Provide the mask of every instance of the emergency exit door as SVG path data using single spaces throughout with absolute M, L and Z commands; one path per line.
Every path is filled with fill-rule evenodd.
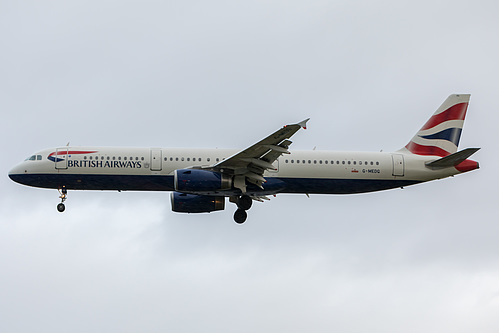
M 161 149 L 151 149 L 151 160 L 150 167 L 151 171 L 161 171 L 162 169 L 162 153 Z
M 404 158 L 402 154 L 392 154 L 393 170 L 393 176 L 404 176 Z

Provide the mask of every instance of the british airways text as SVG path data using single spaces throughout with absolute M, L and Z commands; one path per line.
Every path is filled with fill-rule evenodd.
M 68 168 L 73 168 L 71 167 L 78 168 L 133 168 L 138 169 L 143 167 L 141 161 L 101 161 L 83 160 L 79 161 L 75 160 L 67 160 Z

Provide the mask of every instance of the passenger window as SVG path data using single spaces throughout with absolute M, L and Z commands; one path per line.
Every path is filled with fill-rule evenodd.
M 219 158 L 216 158 L 216 161 L 219 162 Z
M 190 158 L 187 158 L 187 161 L 190 161 Z
M 210 162 L 210 158 L 207 158 L 207 162 Z
M 376 162 L 376 165 L 379 165 L 379 162 Z
M 184 161 L 184 157 L 181 157 L 181 161 Z
M 319 164 L 322 164 L 322 160 L 319 160 Z
M 120 157 L 119 155 L 118 160 L 121 160 L 121 156 Z
M 84 160 L 88 159 L 87 158 L 87 156 L 84 156 Z
M 127 160 L 127 157 L 125 155 L 124 160 Z
M 317 160 L 314 160 L 314 164 L 317 164 Z
M 297 162 L 298 165 L 300 162 L 300 160 L 295 161 Z

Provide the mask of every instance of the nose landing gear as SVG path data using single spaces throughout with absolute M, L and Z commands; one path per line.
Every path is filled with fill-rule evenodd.
M 65 211 L 65 207 L 64 202 L 67 198 L 67 190 L 65 187 L 61 187 L 63 188 L 59 189 L 59 193 L 61 194 L 59 198 L 61 199 L 61 204 L 60 202 L 57 206 L 57 210 L 62 213 L 63 212 Z
M 238 207 L 238 208 L 234 214 L 234 221 L 239 224 L 241 224 L 245 222 L 247 218 L 247 213 L 246 211 L 250 209 L 252 205 L 252 200 L 249 196 L 245 195 L 239 197 L 234 200 Z

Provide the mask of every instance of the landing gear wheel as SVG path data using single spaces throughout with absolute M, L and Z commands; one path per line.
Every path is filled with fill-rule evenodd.
M 63 188 L 59 188 L 60 195 L 61 203 L 60 202 L 57 206 L 57 210 L 62 213 L 63 212 L 65 211 L 65 207 L 64 202 L 67 198 L 67 190 L 65 186 L 61 187 Z
M 243 195 L 238 199 L 237 204 L 238 208 L 244 210 L 248 210 L 251 208 L 252 204 L 252 200 L 249 196 L 245 195 Z
M 63 212 L 65 211 L 65 205 L 63 203 L 59 203 L 57 206 L 57 210 L 62 213 Z
M 234 215 L 234 221 L 239 224 L 241 224 L 245 222 L 247 218 L 247 214 L 245 210 L 241 209 L 237 209 Z

